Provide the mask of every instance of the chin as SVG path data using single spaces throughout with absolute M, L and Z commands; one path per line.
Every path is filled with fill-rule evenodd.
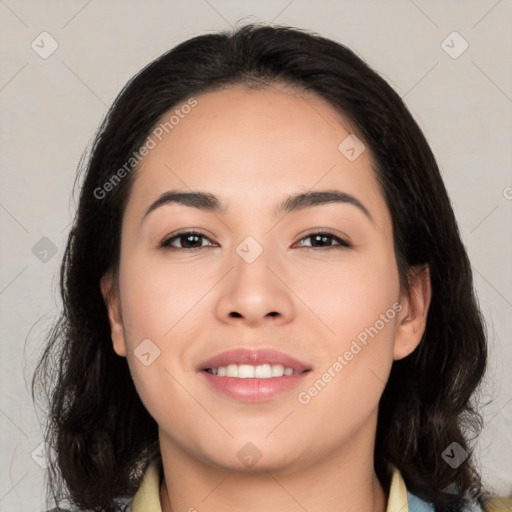
M 228 471 L 252 474 L 270 472 L 279 472 L 283 473 L 292 472 L 300 463 L 300 456 L 296 448 L 298 444 L 294 442 L 289 444 L 283 442 L 283 440 L 276 438 L 273 442 L 255 437 L 253 442 L 248 435 L 244 435 L 242 441 L 241 438 L 230 439 L 229 443 L 216 446 L 222 446 L 222 450 L 217 450 L 213 453 L 204 453 L 199 456 L 206 457 L 210 460 L 211 464 Z

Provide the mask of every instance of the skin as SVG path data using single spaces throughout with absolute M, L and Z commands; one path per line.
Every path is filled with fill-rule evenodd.
M 385 511 L 389 491 L 378 480 L 373 463 L 378 404 L 394 360 L 408 356 L 418 345 L 424 330 L 431 293 L 428 268 L 413 269 L 410 296 L 401 292 L 394 250 L 390 214 L 371 168 L 371 156 L 368 148 L 352 163 L 337 148 L 351 132 L 349 125 L 323 99 L 283 87 L 252 90 L 240 86 L 197 96 L 198 105 L 144 158 L 133 185 L 123 218 L 119 274 L 106 273 L 100 285 L 108 306 L 114 351 L 127 359 L 140 398 L 158 424 L 165 478 L 160 493 L 163 512 L 189 510 L 191 506 L 202 512 L 242 508 L 246 511 Z M 300 387 L 261 404 L 233 400 L 209 388 L 196 370 L 198 364 L 218 353 L 237 347 L 275 348 L 310 364 L 313 369 Z M 359 333 L 374 323 L 398 300 L 403 309 L 306 405 L 298 402 L 297 393 L 308 389 L 349 347 Z M 353 195 L 369 210 L 372 220 L 352 204 L 331 203 L 277 216 L 275 206 L 292 193 L 336 189 Z M 211 192 L 227 206 L 224 212 L 214 213 L 174 203 L 161 206 L 142 219 L 150 204 L 168 190 Z M 175 249 L 160 248 L 158 244 L 176 232 L 193 228 L 204 233 L 200 250 L 183 249 L 179 238 L 174 241 Z M 263 253 L 250 265 L 236 253 L 236 247 L 249 235 L 263 247 Z M 159 348 L 161 354 L 147 367 L 135 357 L 134 350 L 146 338 Z M 250 441 L 261 452 L 261 459 L 250 469 L 239 460 L 236 453 Z M 316 249 L 310 232 L 327 230 L 353 243 L 347 249 L 331 239 Z

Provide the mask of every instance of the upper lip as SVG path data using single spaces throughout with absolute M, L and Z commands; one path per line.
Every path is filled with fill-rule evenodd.
M 285 367 L 290 368 L 296 371 L 301 371 L 310 370 L 311 366 L 300 361 L 289 355 L 273 349 L 256 349 L 238 348 L 217 354 L 199 365 L 198 370 L 201 371 L 208 369 L 214 369 L 222 366 L 224 367 L 230 364 L 247 364 L 255 366 L 267 363 L 273 365 L 279 364 Z

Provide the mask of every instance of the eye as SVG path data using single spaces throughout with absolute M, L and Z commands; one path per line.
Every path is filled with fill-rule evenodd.
M 328 250 L 330 247 L 339 249 L 344 248 L 349 248 L 353 246 L 346 240 L 332 233 L 328 232 L 321 231 L 317 232 L 311 233 L 302 238 L 299 243 L 301 247 L 305 247 L 309 250 L 314 249 L 322 251 Z M 311 245 L 306 245 L 300 244 L 303 240 L 311 239 Z M 331 244 L 334 240 L 335 244 Z
M 329 232 L 321 231 L 308 234 L 299 241 L 299 246 L 303 247 L 309 250 L 313 249 L 323 251 L 333 248 L 349 248 L 353 246 L 344 239 Z M 192 251 L 208 246 L 212 246 L 214 244 L 203 244 L 203 241 L 210 240 L 203 233 L 195 231 L 185 231 L 173 235 L 161 242 L 160 247 L 170 249 L 180 249 Z M 307 245 L 300 243 L 310 238 L 311 244 Z
M 199 232 L 193 231 L 186 231 L 184 232 L 178 233 L 164 240 L 160 245 L 161 248 L 176 249 L 193 250 L 206 246 L 201 243 L 205 240 L 209 240 L 205 235 Z M 177 247 L 176 243 L 177 242 L 182 245 Z

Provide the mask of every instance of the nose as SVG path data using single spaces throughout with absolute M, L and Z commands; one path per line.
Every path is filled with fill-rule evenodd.
M 285 324 L 291 321 L 295 314 L 294 295 L 287 283 L 290 279 L 289 276 L 276 258 L 271 258 L 271 251 L 264 250 L 254 261 L 247 259 L 235 252 L 232 259 L 233 267 L 224 280 L 221 281 L 220 294 L 216 306 L 216 316 L 222 323 L 229 323 L 242 324 L 253 327 L 270 324 L 275 325 Z

